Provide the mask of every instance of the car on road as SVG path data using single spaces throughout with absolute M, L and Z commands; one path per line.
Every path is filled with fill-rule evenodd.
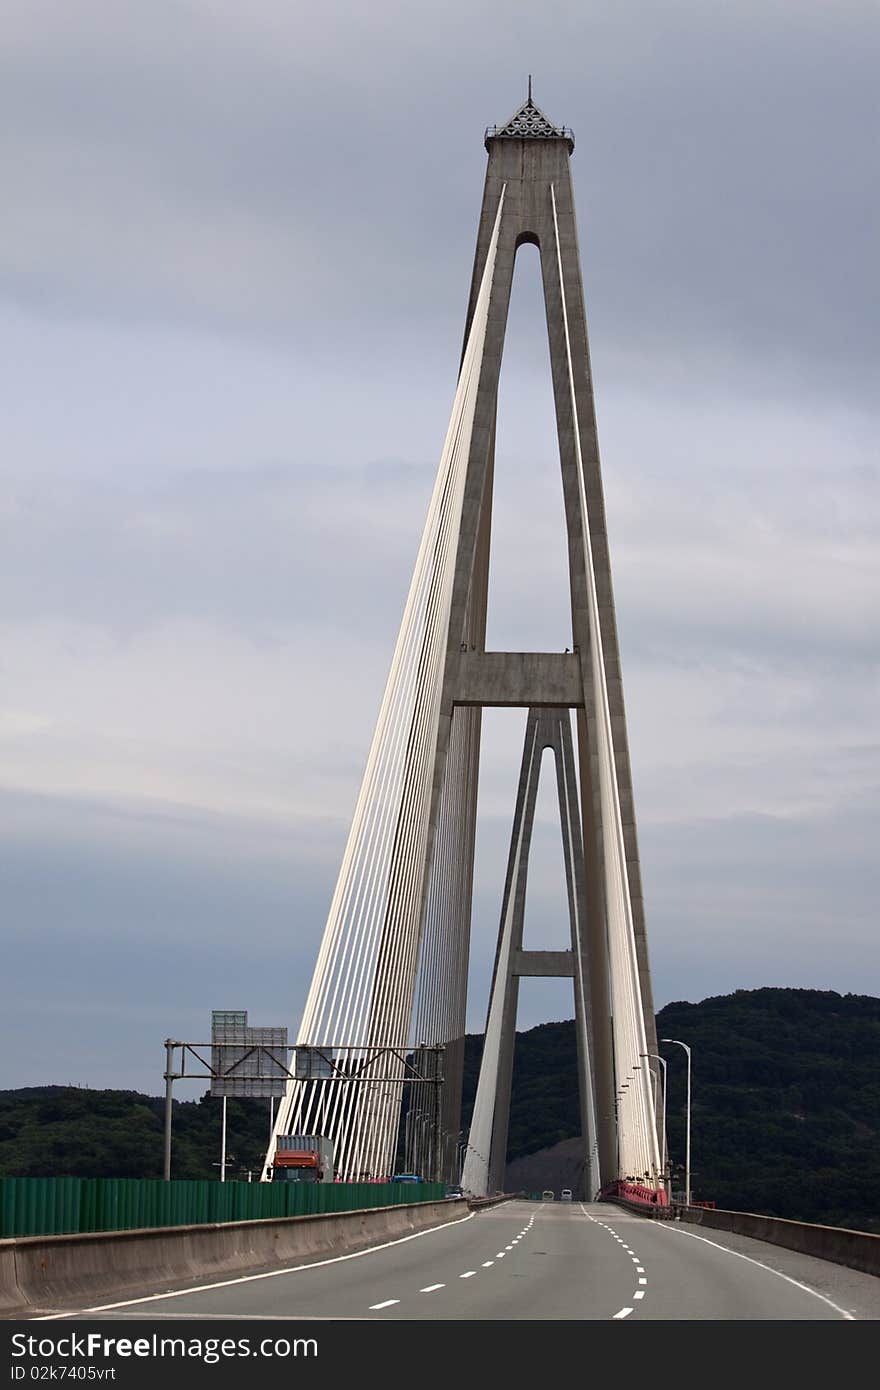
M 565 1188 L 561 1192 L 560 1200 L 564 1202 L 572 1202 L 572 1193 L 571 1189 Z
M 555 1200 L 555 1195 L 554 1191 L 550 1190 L 544 1190 L 542 1193 L 542 1200 L 547 1201 L 551 1201 Z
M 447 1199 L 452 1198 L 462 1198 L 464 1194 L 461 1185 L 447 1185 L 445 1189 L 445 1196 Z

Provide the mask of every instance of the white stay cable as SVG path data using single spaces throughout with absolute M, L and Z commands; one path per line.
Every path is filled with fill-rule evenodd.
M 378 719 L 297 1040 L 298 1044 L 359 1048 L 345 1057 L 363 1065 L 373 1047 L 405 1047 L 409 1035 L 421 928 L 420 907 L 430 828 L 429 822 L 442 686 L 459 532 L 504 195 L 502 190 L 441 459 Z M 320 1123 L 334 1141 L 337 1171 L 384 1170 L 393 1160 L 402 1085 L 291 1080 L 279 1108 L 266 1162 L 271 1163 L 277 1135 Z M 432 987 L 442 995 L 449 968 L 448 923 L 442 923 Z M 444 1004 L 433 1011 L 438 1024 L 443 1020 Z

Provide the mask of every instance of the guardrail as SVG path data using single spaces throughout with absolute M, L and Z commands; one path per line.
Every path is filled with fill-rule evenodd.
M 702 1207 L 679 1206 L 673 1208 L 676 1219 L 714 1229 L 729 1231 L 754 1238 L 875 1275 L 880 1275 L 880 1235 L 843 1228 L 810 1224 L 762 1215 Z
M 617 1180 L 602 1189 L 599 1195 L 600 1200 L 620 1201 L 654 1216 L 665 1217 L 670 1216 L 670 1207 L 668 1195 L 664 1189 L 656 1189 L 643 1184 L 624 1180 Z
M 758 1214 L 729 1211 L 705 1204 L 652 1205 L 616 1194 L 602 1193 L 599 1200 L 612 1202 L 644 1217 L 678 1220 L 739 1234 L 794 1250 L 871 1274 L 880 1276 L 880 1235 L 836 1227 L 821 1226 Z
M 0 1238 L 45 1235 L 78 1234 L 304 1216 L 441 1200 L 444 1195 L 443 1183 L 245 1183 L 236 1181 L 86 1178 L 40 1178 L 0 1177 Z

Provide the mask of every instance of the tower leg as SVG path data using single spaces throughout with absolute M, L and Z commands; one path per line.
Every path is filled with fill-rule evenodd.
M 529 711 L 511 841 L 485 1040 L 472 1122 L 469 1155 L 465 1165 L 466 1183 L 473 1192 L 503 1190 L 507 1155 L 519 978 L 532 974 L 566 974 L 574 979 L 581 1133 L 583 1137 L 587 1196 L 592 1196 L 598 1184 L 595 1111 L 590 1044 L 590 1003 L 588 994 L 589 954 L 586 933 L 585 878 L 569 713 L 568 709 L 534 708 Z M 532 953 L 522 951 L 529 860 L 542 755 L 547 747 L 554 751 L 562 834 L 571 939 L 571 953 Z M 561 966 L 556 958 L 561 954 L 566 957 Z

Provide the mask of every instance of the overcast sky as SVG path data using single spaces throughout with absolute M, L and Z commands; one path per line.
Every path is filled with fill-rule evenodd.
M 878 96 L 880 13 L 874 0 L 548 0 L 532 3 L 256 0 L 7 0 L 0 42 L 3 211 L 0 241 L 0 748 L 0 865 L 4 943 L 3 1086 L 70 1082 L 160 1092 L 164 1037 L 205 1038 L 212 1008 L 248 1008 L 251 1023 L 297 1026 L 360 781 L 452 401 L 485 167 L 484 126 L 507 120 L 525 97 L 528 73 L 546 115 L 575 129 L 575 185 L 657 1007 L 766 984 L 880 994 L 877 936 L 878 324 Z M 570 642 L 562 505 L 536 253 L 521 251 L 501 385 L 489 645 L 559 650 Z M 483 1028 L 525 715 L 503 710 L 485 715 L 469 1029 Z M 527 914 L 526 944 L 565 945 L 567 930 L 552 777 L 542 787 Z M 525 982 L 518 1026 L 573 1015 L 567 982 Z

